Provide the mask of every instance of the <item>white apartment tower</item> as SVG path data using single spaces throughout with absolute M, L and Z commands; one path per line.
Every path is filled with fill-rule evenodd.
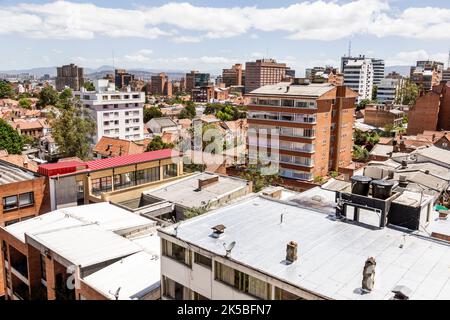
M 143 131 L 143 108 L 145 101 L 145 92 L 132 92 L 129 88 L 125 91 L 116 91 L 115 85 L 106 80 L 102 79 L 95 82 L 96 91 L 86 91 L 83 87 L 82 91 L 74 92 L 74 96 L 80 99 L 84 106 L 90 109 L 97 126 L 96 134 L 93 138 L 94 145 L 104 136 L 130 140 L 141 140 L 144 138 Z
M 363 100 L 372 98 L 373 83 L 374 71 L 372 61 L 372 59 L 356 59 L 352 60 L 349 60 L 346 64 L 343 71 L 344 75 L 344 85 L 350 88 L 359 94 L 357 101 L 357 103 Z

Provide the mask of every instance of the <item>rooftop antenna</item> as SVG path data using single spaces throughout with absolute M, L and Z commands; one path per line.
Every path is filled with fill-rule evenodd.
M 351 57 L 352 41 L 350 40 L 349 40 L 348 53 L 348 57 Z
M 450 69 L 450 46 L 449 48 L 448 61 L 447 68 Z
M 115 73 L 115 60 L 114 49 L 112 49 L 112 53 L 113 65 L 113 76 Z
M 121 289 L 121 287 L 120 287 L 115 291 L 117 292 L 113 293 L 110 291 L 108 292 L 111 294 L 115 297 L 115 300 L 118 300 L 119 296 L 119 293 Z
M 223 245 L 226 251 L 226 257 L 229 257 L 230 254 L 234 247 L 235 247 L 236 243 L 234 240 L 233 242 L 232 242 L 228 245 L 225 244 L 227 243 L 223 243 Z

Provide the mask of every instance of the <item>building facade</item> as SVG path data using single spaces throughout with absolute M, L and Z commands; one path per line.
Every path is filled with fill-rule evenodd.
M 299 180 L 310 181 L 319 176 L 325 176 L 331 171 L 336 171 L 351 164 L 352 144 L 352 129 L 354 117 L 355 100 L 358 94 L 343 86 L 337 87 L 331 84 L 303 84 L 278 83 L 280 84 L 265 86 L 246 95 L 250 100 L 248 107 L 248 122 L 249 126 L 248 139 L 249 158 L 255 156 L 253 151 L 257 149 L 273 161 L 279 164 L 278 173 L 283 177 Z M 263 137 L 265 129 L 270 136 Z M 271 141 L 272 136 L 280 141 Z M 257 159 L 248 159 L 253 161 Z
M 383 128 L 387 125 L 392 125 L 396 127 L 401 126 L 403 122 L 404 112 L 400 110 L 396 109 L 394 105 L 375 104 L 371 104 L 366 106 L 364 116 L 364 122 L 365 124 L 380 128 Z
M 278 83 L 283 80 L 286 76 L 286 64 L 282 63 L 278 63 L 273 59 L 261 59 L 254 62 L 247 62 L 245 69 L 245 92 L 248 93 L 261 87 L 267 85 L 272 85 Z
M 450 83 L 442 82 L 438 85 L 433 87 L 431 91 L 424 93 L 419 97 L 417 99 L 413 107 L 411 107 L 408 113 L 408 126 L 407 131 L 408 135 L 415 135 L 427 131 L 433 131 L 450 130 Z
M 357 100 L 358 103 L 364 100 L 372 100 L 373 82 L 374 73 L 372 61 L 371 59 L 355 59 L 353 60 L 349 60 L 344 66 L 344 85 L 357 92 L 359 96 Z
M 192 72 L 186 74 L 185 81 L 185 88 L 186 92 L 191 93 L 192 89 L 197 87 L 208 86 L 210 81 L 210 74 L 208 73 L 201 73 L 197 71 L 190 71 Z
M 177 177 L 183 174 L 182 160 L 177 153 L 169 149 L 104 159 L 99 159 L 85 162 L 75 161 L 62 162 L 40 165 L 38 171 L 41 175 L 46 176 L 48 181 L 51 210 L 80 205 L 105 201 L 112 194 L 159 183 L 166 180 Z
M 143 108 L 145 101 L 145 92 L 116 91 L 113 84 L 108 83 L 108 80 L 97 80 L 95 83 L 96 91 L 90 92 L 85 90 L 74 92 L 74 97 L 79 98 L 85 107 L 89 108 L 96 123 L 96 134 L 92 137 L 94 145 L 104 136 L 128 140 L 142 140 L 144 132 L 143 123 Z
M 381 81 L 385 76 L 385 64 L 384 60 L 380 59 L 371 58 L 367 58 L 363 55 L 359 55 L 361 56 L 355 57 L 346 56 L 341 58 L 341 72 L 344 72 L 345 67 L 349 61 L 356 60 L 361 60 L 370 59 L 372 63 L 373 75 L 373 85 L 378 85 L 382 82 Z
M 225 83 L 226 88 L 227 87 L 234 86 L 239 86 L 243 85 L 243 73 L 244 71 L 242 67 L 242 64 L 235 64 L 229 69 L 223 69 L 222 74 L 222 82 Z
M 443 73 L 444 65 L 442 62 L 432 61 L 417 61 L 416 66 L 411 67 L 410 73 L 410 77 L 411 81 L 415 83 L 419 88 L 425 92 L 429 92 L 433 87 L 439 84 L 443 77 Z
M 73 64 L 65 65 L 61 67 L 57 67 L 57 74 L 55 82 L 57 91 L 63 91 L 66 87 L 70 88 L 75 91 L 79 91 L 84 83 L 84 73 L 83 68 L 77 66 Z
M 378 102 L 383 103 L 393 103 L 401 100 L 401 92 L 404 82 L 403 78 L 397 79 L 390 78 L 386 77 L 386 78 L 382 80 L 377 89 L 377 97 Z
M 172 84 L 169 80 L 168 76 L 164 73 L 160 73 L 160 74 L 151 77 L 151 93 L 155 95 L 161 95 L 171 97 L 172 95 Z
M 116 88 L 121 89 L 131 85 L 134 80 L 134 75 L 127 72 L 123 69 L 117 69 L 115 70 L 114 81 Z

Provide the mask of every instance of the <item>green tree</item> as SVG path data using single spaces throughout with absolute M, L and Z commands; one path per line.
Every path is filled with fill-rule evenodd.
M 152 119 L 162 117 L 163 115 L 161 111 L 158 107 L 151 107 L 149 108 L 144 108 L 144 123 L 146 123 Z
M 89 111 L 78 101 L 69 100 L 66 108 L 62 109 L 60 116 L 54 119 L 52 126 L 52 135 L 59 149 L 58 149 L 61 157 L 78 157 L 81 159 L 89 159 L 91 138 L 95 133 L 96 128 L 95 123 L 92 119 Z
M 59 101 L 63 103 L 67 102 L 67 101 L 72 99 L 73 95 L 72 94 L 72 90 L 69 88 L 65 88 L 59 95 Z
M 364 148 L 360 146 L 354 145 L 353 148 L 353 155 L 352 155 L 355 160 L 362 162 L 366 162 L 368 161 L 370 156 L 369 151 Z
M 378 88 L 378 86 L 374 85 L 372 91 L 372 101 L 373 101 L 377 100 Z
M 146 151 L 153 151 L 167 149 L 171 149 L 175 146 L 174 145 L 170 143 L 166 143 L 162 140 L 161 136 L 155 136 L 147 146 Z
M 406 80 L 406 82 L 400 91 L 399 97 L 396 102 L 396 103 L 400 103 L 404 105 L 410 105 L 410 106 L 414 105 L 414 104 L 416 100 L 419 95 L 419 88 L 415 83 L 410 80 Z
M 265 188 L 271 185 L 281 182 L 281 180 L 278 175 L 262 175 L 258 165 L 249 165 L 249 166 L 246 171 L 239 176 L 243 179 L 254 182 L 253 183 L 253 192 L 258 192 Z
M 366 106 L 370 103 L 371 103 L 371 100 L 367 99 L 364 99 L 360 101 L 357 107 L 357 110 L 365 109 Z
M 9 154 L 20 154 L 23 148 L 25 139 L 12 127 L 8 123 L 1 119 L 0 120 L 0 150 L 7 150 Z
M 29 99 L 25 98 L 21 98 L 19 101 L 20 108 L 21 107 L 26 109 L 30 109 L 31 107 L 31 101 Z
M 84 82 L 83 87 L 88 91 L 95 91 L 95 87 L 93 83 L 90 81 L 86 81 L 88 82 Z
M 43 88 L 39 94 L 39 100 L 37 104 L 39 107 L 43 108 L 46 106 L 51 105 L 56 106 L 59 101 L 58 91 L 54 90 L 51 86 L 47 86 Z
M 0 80 L 0 99 L 11 98 L 13 98 L 15 94 L 15 93 L 12 86 L 9 82 L 2 80 Z
M 192 101 L 188 101 L 185 105 L 184 109 L 181 111 L 178 117 L 180 119 L 193 119 L 196 115 L 195 105 Z

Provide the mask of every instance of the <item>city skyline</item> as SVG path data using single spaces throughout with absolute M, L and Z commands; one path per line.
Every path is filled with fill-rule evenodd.
M 204 1 L 135 1 L 131 4 L 118 1 L 52 1 L 30 0 L 19 1 L 3 0 L 1 4 L 0 15 L 4 25 L 0 33 L 0 38 L 9 45 L 0 54 L 0 70 L 25 69 L 36 67 L 48 67 L 70 63 L 90 68 L 114 64 L 119 67 L 186 71 L 193 69 L 215 73 L 234 64 L 266 57 L 272 57 L 290 66 L 301 76 L 305 68 L 317 65 L 339 65 L 341 56 L 348 53 L 348 47 L 351 40 L 353 55 L 363 54 L 386 60 L 386 66 L 413 65 L 416 60 L 433 59 L 447 63 L 450 40 L 450 34 L 444 32 L 450 24 L 450 4 L 445 1 L 427 1 L 427 8 L 419 1 L 398 0 L 394 1 L 367 0 L 347 1 L 279 1 L 275 6 L 268 1 L 231 1 L 212 5 Z

